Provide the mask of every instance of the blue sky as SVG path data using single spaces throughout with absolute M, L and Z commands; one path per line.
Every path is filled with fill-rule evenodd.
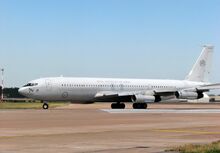
M 199 55 L 203 44 L 211 44 L 215 45 L 215 52 L 211 82 L 220 82 L 220 71 L 219 67 L 220 63 L 220 0 L 186 0 L 182 1 L 170 0 L 74 0 L 0 0 L 0 67 L 5 67 L 5 85 L 9 87 L 14 86 L 20 86 L 30 80 L 42 77 L 55 76 L 64 76 L 107 77 L 178 79 L 184 79 Z

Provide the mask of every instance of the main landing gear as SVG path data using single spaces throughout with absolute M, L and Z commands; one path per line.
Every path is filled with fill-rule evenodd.
M 133 103 L 133 109 L 147 109 L 147 103 Z M 125 109 L 125 104 L 123 103 L 118 102 L 116 103 L 112 103 L 111 106 L 112 109 Z
M 42 108 L 44 109 L 48 109 L 49 107 L 50 106 L 46 103 L 43 103 Z
M 133 103 L 133 109 L 147 109 L 147 103 Z
M 123 103 L 118 102 L 116 103 L 112 103 L 111 106 L 112 109 L 124 109 L 125 108 L 125 104 Z

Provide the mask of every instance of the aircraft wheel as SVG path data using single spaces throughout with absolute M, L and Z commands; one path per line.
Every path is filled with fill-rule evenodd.
M 147 109 L 147 103 L 133 103 L 133 109 Z
M 143 108 L 143 109 L 147 109 L 147 105 L 148 107 L 147 103 L 144 103 Z
M 50 106 L 46 103 L 44 103 L 42 107 L 44 109 L 48 109 L 49 107 Z
M 124 103 L 120 103 L 120 109 L 125 109 L 125 104 Z
M 112 103 L 111 106 L 112 109 L 116 109 L 117 107 L 117 103 Z
M 111 106 L 112 109 L 124 109 L 125 108 L 125 104 L 123 103 L 112 103 Z

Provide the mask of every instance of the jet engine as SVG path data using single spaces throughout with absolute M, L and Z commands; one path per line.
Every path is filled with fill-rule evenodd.
M 135 95 L 133 101 L 137 103 L 146 103 L 157 102 L 161 101 L 161 100 L 160 96 L 153 96 L 147 95 L 143 95 L 139 94 L 141 95 Z
M 193 100 L 203 98 L 204 96 L 202 92 L 196 92 L 182 91 L 177 91 L 175 94 L 176 98 L 181 99 L 186 99 Z

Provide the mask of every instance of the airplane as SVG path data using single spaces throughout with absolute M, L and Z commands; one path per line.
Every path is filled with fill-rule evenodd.
M 103 78 L 61 77 L 54 77 L 42 78 L 31 81 L 19 89 L 19 93 L 27 97 L 38 100 L 42 101 L 43 105 L 42 106 L 43 109 L 49 109 L 48 101 L 69 101 L 77 103 L 109 102 L 112 102 L 111 107 L 113 109 L 125 109 L 125 102 L 132 102 L 133 109 L 147 109 L 147 104 L 157 102 L 159 102 L 171 99 L 179 99 L 194 100 L 203 98 L 207 92 L 211 90 L 220 88 L 220 83 L 213 84 L 207 81 L 210 73 L 213 52 L 214 46 L 208 45 L 203 46 L 202 52 L 190 72 L 184 80 L 167 80 L 145 79 L 125 79 L 107 78 Z

